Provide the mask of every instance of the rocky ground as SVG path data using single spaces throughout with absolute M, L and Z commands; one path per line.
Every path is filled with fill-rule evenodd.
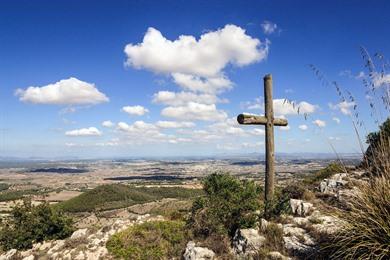
M 264 248 L 265 258 L 270 259 L 287 259 L 308 258 L 317 251 L 320 238 L 333 233 L 340 227 L 341 222 L 334 213 L 337 207 L 348 207 L 348 198 L 355 192 L 354 183 L 364 180 L 362 172 L 355 171 L 347 174 L 343 173 L 335 174 L 331 177 L 322 181 L 319 186 L 316 198 L 310 201 L 290 199 L 289 203 L 292 214 L 282 216 L 276 221 L 261 220 L 256 228 L 238 230 L 233 240 L 231 252 L 238 259 L 259 259 L 258 250 Z M 22 259 L 26 260 L 43 259 L 72 259 L 79 260 L 88 259 L 92 260 L 99 259 L 112 259 L 105 246 L 110 236 L 125 229 L 130 226 L 139 224 L 148 221 L 164 221 L 163 216 L 152 216 L 148 214 L 143 214 L 143 209 L 136 213 L 122 214 L 120 218 L 106 220 L 102 222 L 98 221 L 96 216 L 90 216 L 79 223 L 79 229 L 74 232 L 70 238 L 63 240 L 48 241 L 35 244 L 32 249 L 25 251 L 10 250 L 1 255 L 0 259 Z M 215 253 L 209 249 L 198 245 L 193 241 L 189 241 L 184 251 L 183 258 L 187 260 L 206 259 L 218 259 Z M 283 248 L 278 251 L 270 250 L 267 240 L 267 233 L 270 226 L 280 230 L 281 234 L 280 241 Z M 142 208 L 146 208 L 150 205 L 146 205 Z

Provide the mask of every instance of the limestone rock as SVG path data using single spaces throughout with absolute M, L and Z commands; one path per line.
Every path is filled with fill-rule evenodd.
M 215 255 L 215 253 L 211 250 L 207 248 L 201 247 L 197 247 L 195 243 L 196 242 L 191 241 L 187 243 L 187 244 L 185 252 L 183 256 L 184 260 L 205 260 L 214 259 Z
M 237 230 L 235 235 L 233 239 L 233 249 L 236 254 L 241 255 L 246 255 L 256 253 L 259 248 L 264 244 L 265 238 L 265 237 L 260 235 L 257 229 L 240 229 L 238 230 Z
M 16 249 L 12 249 L 8 251 L 4 254 L 0 256 L 0 260 L 10 260 L 14 258 L 14 256 L 15 258 L 17 254 L 17 250 Z
M 305 202 L 301 200 L 295 199 L 290 199 L 290 206 L 293 213 L 294 214 L 301 216 L 305 216 L 309 214 L 311 209 L 313 208 L 313 204 L 308 202 Z
M 86 228 L 82 229 L 80 229 L 75 231 L 71 236 L 70 239 L 72 240 L 76 240 L 84 238 L 87 236 L 88 229 Z
M 23 260 L 34 260 L 35 258 L 35 256 L 34 255 L 30 255 L 25 257 L 24 256 Z
M 333 193 L 337 191 L 340 187 L 344 186 L 349 182 L 345 180 L 342 179 L 348 175 L 345 173 L 338 173 L 336 174 L 335 174 L 328 179 L 324 179 L 320 184 L 320 191 L 323 193 Z

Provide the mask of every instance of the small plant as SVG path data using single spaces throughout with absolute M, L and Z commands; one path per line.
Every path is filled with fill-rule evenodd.
M 185 223 L 180 221 L 156 221 L 154 222 L 148 222 L 138 225 L 133 226 L 124 231 L 118 233 L 111 237 L 107 243 L 107 248 L 115 257 L 123 259 L 143 259 L 147 260 L 152 259 L 165 259 L 180 258 L 188 240 L 188 233 L 185 227 Z
M 206 237 L 212 234 L 227 234 L 232 238 L 238 228 L 246 228 L 254 226 L 258 218 L 256 211 L 261 208 L 260 194 L 262 189 L 252 181 L 240 180 L 227 174 L 214 173 L 209 176 L 203 181 L 205 196 L 197 199 L 193 204 L 191 216 L 188 223 L 196 236 Z
M 283 229 L 281 228 L 276 224 L 272 222 L 269 222 L 261 233 L 264 235 L 265 239 L 264 245 L 259 249 L 255 257 L 257 257 L 254 259 L 274 259 L 271 257 L 269 257 L 269 253 L 275 251 L 279 252 L 283 254 L 285 253 L 284 243 L 283 236 Z
M 8 250 L 13 248 L 18 249 L 26 249 L 31 248 L 32 244 L 37 242 L 41 242 L 45 240 L 56 239 L 62 239 L 71 235 L 73 231 L 72 220 L 64 215 L 60 212 L 54 210 L 46 203 L 34 207 L 29 199 L 25 199 L 22 205 L 15 206 L 11 212 L 11 216 L 9 220 L 4 222 L 0 231 L 0 243 L 3 250 Z

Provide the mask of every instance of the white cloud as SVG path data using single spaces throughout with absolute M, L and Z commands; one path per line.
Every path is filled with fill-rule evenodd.
M 254 128 L 254 129 L 248 131 L 249 133 L 249 134 L 257 136 L 264 135 L 265 135 L 265 130 L 263 129 L 258 128 Z
M 335 105 L 334 105 L 331 103 L 329 103 L 329 107 L 334 110 L 340 110 L 341 113 L 345 115 L 351 115 L 351 113 L 350 109 L 354 107 L 355 106 L 355 102 L 350 102 L 344 101 L 339 103 Z
M 139 105 L 135 105 L 137 106 L 126 106 L 122 108 L 122 112 L 123 111 L 129 114 L 129 115 L 133 115 L 140 116 L 144 115 L 144 114 L 149 112 L 149 110 Z
M 274 23 L 269 21 L 264 21 L 261 25 L 262 28 L 264 33 L 266 34 L 270 34 L 274 33 L 277 29 L 278 28 L 277 24 Z
M 98 136 L 102 135 L 102 132 L 95 127 L 91 127 L 87 128 L 83 128 L 69 131 L 65 132 L 65 135 L 68 136 Z
M 300 114 L 304 114 L 305 113 L 310 114 L 315 112 L 318 107 L 319 106 L 315 105 L 309 103 L 305 101 L 297 102 L 293 101 L 292 103 L 288 102 L 284 99 L 274 99 L 273 101 L 274 113 L 276 116 L 281 117 L 288 115 L 298 115 L 298 109 Z M 253 110 L 258 109 L 263 111 L 264 109 L 264 102 L 262 98 L 256 98 L 254 102 L 248 102 L 244 103 L 244 106 L 248 109 Z
M 332 136 L 328 137 L 329 140 L 338 141 L 342 140 L 341 139 L 340 137 L 333 137 Z
M 223 100 L 221 100 L 214 95 L 208 94 L 197 94 L 189 92 L 179 92 L 163 91 L 159 91 L 153 95 L 153 102 L 155 103 L 159 103 L 171 106 L 180 106 L 185 105 L 189 102 L 193 102 L 205 104 L 214 104 L 218 102 L 223 102 Z
M 102 124 L 102 126 L 109 128 L 113 127 L 114 125 L 114 123 L 109 120 L 105 121 L 103 121 Z
M 64 105 L 87 104 L 96 104 L 109 101 L 108 97 L 97 89 L 94 84 L 85 82 L 72 77 L 70 78 L 61 80 L 55 83 L 40 87 L 31 86 L 26 89 L 17 89 L 14 95 L 18 96 L 20 101 L 25 102 L 37 104 L 47 104 Z
M 290 130 L 290 126 L 289 125 L 285 126 L 282 126 L 277 128 L 283 131 L 287 131 Z
M 360 71 L 355 77 L 356 79 L 360 79 L 365 78 L 365 73 L 362 71 Z
M 336 122 L 338 125 L 341 121 L 339 118 L 335 117 L 333 117 L 332 120 Z
M 187 74 L 177 73 L 173 73 L 172 76 L 175 83 L 183 88 L 194 92 L 215 93 L 219 93 L 232 88 L 233 83 L 229 79 L 224 76 L 221 76 L 204 78 Z
M 375 88 L 376 87 L 381 87 L 385 85 L 389 85 L 390 83 L 390 74 L 374 73 L 372 82 Z
M 294 101 L 295 105 L 292 104 L 287 102 L 286 103 L 284 99 L 274 99 L 273 103 L 274 107 L 274 111 L 275 115 L 280 116 L 293 115 L 297 115 L 298 113 L 298 109 L 300 114 L 304 114 L 305 113 L 310 114 L 315 112 L 317 108 L 317 106 L 304 101 L 298 103 Z
M 197 40 L 194 36 L 182 35 L 177 39 L 173 41 L 166 38 L 156 29 L 150 27 L 147 31 L 141 44 L 127 44 L 124 51 L 127 56 L 127 60 L 126 64 L 135 68 L 145 68 L 158 73 L 180 73 L 205 77 L 209 77 L 218 76 L 227 64 L 242 66 L 263 60 L 267 57 L 268 51 L 268 44 L 263 44 L 260 40 L 247 35 L 244 29 L 234 25 L 227 25 L 223 28 L 218 30 L 205 33 Z
M 304 124 L 301 125 L 300 124 L 298 128 L 304 131 L 308 129 L 308 126 Z
M 186 105 L 174 107 L 170 106 L 165 108 L 161 111 L 161 115 L 168 117 L 175 118 L 181 120 L 193 120 L 214 121 L 219 121 L 223 120 L 227 118 L 227 114 L 223 111 L 216 108 L 215 104 L 210 104 L 210 105 L 193 102 L 188 102 Z
M 326 122 L 318 119 L 316 121 L 315 119 L 312 123 L 321 128 L 322 128 L 326 126 Z
M 168 121 L 158 121 L 155 125 L 161 128 L 190 128 L 195 126 L 196 125 L 192 122 L 186 122 Z

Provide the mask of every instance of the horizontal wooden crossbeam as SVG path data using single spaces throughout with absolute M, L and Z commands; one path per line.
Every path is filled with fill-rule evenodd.
M 267 123 L 267 118 L 263 116 L 251 115 L 245 114 L 241 114 L 237 116 L 237 120 L 239 124 L 250 125 L 266 125 Z M 276 126 L 286 126 L 288 125 L 288 121 L 286 119 L 278 118 L 274 118 L 273 123 Z

